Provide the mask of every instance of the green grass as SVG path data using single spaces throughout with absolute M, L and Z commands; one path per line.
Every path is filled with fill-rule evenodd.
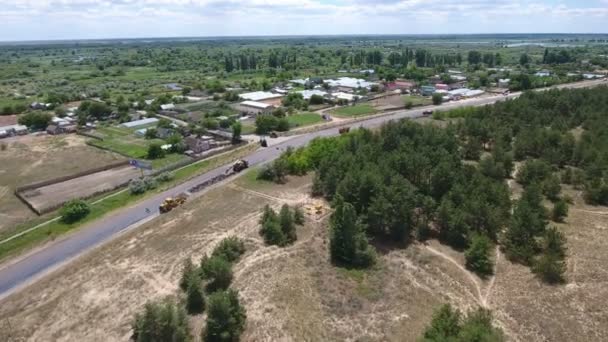
M 365 104 L 361 104 L 359 105 L 342 107 L 337 109 L 333 111 L 333 114 L 337 116 L 349 117 L 353 117 L 367 115 L 375 113 L 376 111 L 371 105 Z
M 432 99 L 420 96 L 404 95 L 406 96 L 402 96 L 404 103 L 411 102 L 414 107 L 418 106 L 422 106 L 431 105 L 432 103 Z
M 98 128 L 96 132 L 103 136 L 104 140 L 90 140 L 89 143 L 93 146 L 108 149 L 131 158 L 138 159 L 146 159 L 148 148 L 151 143 L 165 144 L 165 140 L 155 139 L 148 140 L 135 136 L 134 132 L 138 129 L 132 129 L 121 127 L 112 126 Z M 164 167 L 188 158 L 184 155 L 178 154 L 167 154 L 164 158 L 153 160 L 152 165 L 155 169 Z
M 76 229 L 88 223 L 103 217 L 117 209 L 129 206 L 145 198 L 164 191 L 169 188 L 186 181 L 200 174 L 238 158 L 243 156 L 257 148 L 256 144 L 250 144 L 219 156 L 192 164 L 174 172 L 174 176 L 173 180 L 161 184 L 157 189 L 138 195 L 132 195 L 129 191 L 115 190 L 114 196 L 105 199 L 95 204 L 92 203 L 111 194 L 106 194 L 88 201 L 91 207 L 91 213 L 83 219 L 77 222 L 70 224 L 63 223 L 59 220 L 55 221 L 15 239 L 0 245 L 0 260 L 15 254 L 42 242 L 48 240 L 52 240 L 65 233 Z M 15 234 L 40 224 L 42 220 L 33 220 L 16 229 L 13 233 Z M 46 218 L 50 220 L 54 217 L 50 214 Z M 4 235 L 3 239 L 9 237 Z
M 322 121 L 322 117 L 319 114 L 310 112 L 304 112 L 293 115 L 288 116 L 287 119 L 291 127 L 298 127 L 310 125 L 317 123 Z
M 241 134 L 254 134 L 256 129 L 255 125 L 251 124 L 242 123 L 242 130 Z

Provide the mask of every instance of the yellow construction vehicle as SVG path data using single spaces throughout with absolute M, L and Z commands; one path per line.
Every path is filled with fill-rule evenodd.
M 186 196 L 184 195 L 178 195 L 178 196 L 174 198 L 170 197 L 165 199 L 161 204 L 159 208 L 160 213 L 166 213 L 179 206 L 186 202 Z

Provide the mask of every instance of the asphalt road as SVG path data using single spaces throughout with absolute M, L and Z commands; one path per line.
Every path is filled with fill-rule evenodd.
M 68 236 L 12 262 L 10 261 L 0 268 L 0 299 L 34 281 L 72 259 L 96 246 L 108 241 L 114 236 L 139 222 L 152 219 L 159 214 L 158 207 L 165 198 L 176 195 L 225 172 L 229 165 L 224 165 L 199 176 L 193 179 L 126 209 L 119 210 L 113 215 L 92 223 L 87 226 Z M 423 116 L 422 111 L 427 109 L 444 110 L 467 106 L 477 106 L 490 104 L 510 98 L 518 97 L 520 93 L 514 93 L 507 96 L 502 95 L 464 100 L 437 106 L 431 106 L 420 109 L 406 110 L 400 110 L 354 123 L 346 123 L 342 126 L 373 128 L 377 127 L 388 121 L 409 118 L 415 118 Z M 285 148 L 304 146 L 314 138 L 339 135 L 338 130 L 340 126 L 295 136 L 285 141 L 264 149 L 260 148 L 245 158 L 251 166 L 259 165 L 277 158 Z M 607 83 L 602 81 L 591 81 L 558 86 L 560 88 L 568 87 L 573 88 L 588 87 Z M 150 212 L 146 212 L 146 208 L 150 208 Z

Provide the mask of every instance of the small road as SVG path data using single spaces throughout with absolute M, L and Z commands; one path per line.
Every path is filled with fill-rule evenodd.
M 138 223 L 150 220 L 159 215 L 158 207 L 165 198 L 184 192 L 201 183 L 209 180 L 225 172 L 229 165 L 225 165 L 205 173 L 162 193 L 158 194 L 130 207 L 119 210 L 112 215 L 91 223 L 75 232 L 59 240 L 14 260 L 10 260 L 0 267 L 0 299 L 36 280 L 42 276 L 56 269 L 68 261 L 89 250 L 109 240 L 113 237 Z M 353 123 L 346 123 L 342 126 L 373 128 L 378 127 L 384 123 L 393 120 L 423 117 L 422 112 L 427 109 L 440 110 L 447 110 L 460 107 L 487 105 L 510 98 L 517 98 L 521 93 L 514 93 L 507 96 L 500 95 L 477 98 L 448 103 L 438 106 L 431 106 L 409 110 L 400 110 L 386 113 Z M 261 148 L 250 154 L 246 159 L 252 167 L 274 160 L 288 147 L 299 147 L 304 146 L 317 137 L 326 137 L 338 135 L 339 126 L 294 136 L 269 148 Z M 606 83 L 602 81 L 590 81 L 557 86 L 557 88 L 573 88 L 590 87 Z

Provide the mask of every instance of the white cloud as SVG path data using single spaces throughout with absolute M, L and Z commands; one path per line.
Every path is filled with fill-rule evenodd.
M 178 36 L 266 34 L 415 33 L 530 32 L 597 32 L 606 30 L 604 23 L 608 20 L 608 0 L 571 4 L 552 5 L 552 0 L 534 0 L 530 2 L 522 0 L 345 0 L 116 0 L 0 0 L 0 40 L 7 40 L 81 37 L 150 36 L 159 33 L 164 36 Z M 71 30 L 64 29 L 61 25 L 76 28 Z

